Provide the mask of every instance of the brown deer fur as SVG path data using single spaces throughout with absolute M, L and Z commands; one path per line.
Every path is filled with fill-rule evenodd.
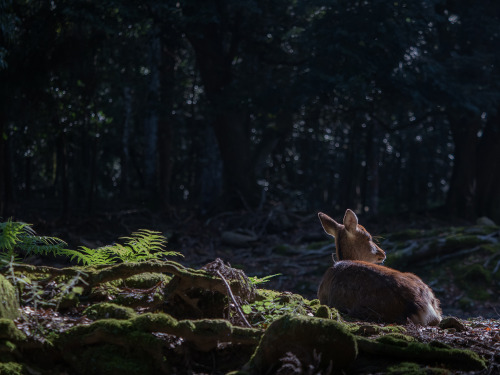
M 438 299 L 434 295 L 431 289 L 418 277 L 411 273 L 405 273 L 374 263 L 382 263 L 385 259 L 385 252 L 374 243 L 371 236 L 358 222 L 358 218 L 352 210 L 347 210 L 342 225 L 323 213 L 318 214 L 324 230 L 335 238 L 337 260 L 325 273 L 318 289 L 318 297 L 321 303 L 335 308 L 350 315 L 361 319 L 391 323 L 406 323 L 408 319 L 418 325 L 437 325 L 441 319 L 441 312 Z

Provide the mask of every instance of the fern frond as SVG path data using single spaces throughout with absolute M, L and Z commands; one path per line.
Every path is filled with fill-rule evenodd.
M 75 258 L 78 263 L 82 263 L 84 265 L 108 265 L 115 264 L 116 260 L 112 257 L 106 249 L 106 247 L 102 248 L 95 249 L 91 249 L 84 246 L 80 246 L 78 250 L 74 250 L 66 249 L 61 253 L 64 255 L 69 256 L 72 262 Z
M 13 251 L 14 248 L 20 241 L 19 235 L 20 236 L 28 225 L 29 224 L 17 222 L 13 222 L 12 219 L 9 219 L 5 222 L 0 223 L 0 250 L 4 251 L 6 250 L 10 252 Z
M 124 237 L 120 238 L 128 241 L 124 242 L 132 248 L 137 252 L 145 252 L 164 251 L 167 241 L 166 237 L 161 234 L 161 232 L 144 229 L 140 229 L 136 232 L 133 232 L 130 237 Z
M 13 222 L 12 219 L 8 219 L 7 222 L 0 223 L 0 251 L 6 251 L 8 256 L 13 255 L 16 250 L 20 250 L 25 252 L 28 254 L 47 254 L 51 253 L 57 256 L 63 248 L 67 245 L 66 242 L 56 237 L 42 236 L 37 236 L 36 233 L 29 224 L 21 222 Z
M 30 254 L 48 254 L 59 255 L 64 248 L 67 244 L 66 242 L 58 238 L 54 237 L 30 235 L 28 236 L 22 235 L 21 238 L 22 242 L 21 242 L 16 246 L 20 249 Z

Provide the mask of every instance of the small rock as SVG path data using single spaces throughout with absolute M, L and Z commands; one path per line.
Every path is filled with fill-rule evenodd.
M 484 217 L 479 217 L 476 221 L 477 225 L 490 226 L 496 226 L 496 224 L 494 221 L 487 217 L 483 216 Z
M 454 317 L 447 317 L 442 319 L 439 325 L 440 328 L 444 330 L 445 329 L 455 329 L 455 331 L 462 332 L 466 330 L 466 327 L 458 318 Z M 449 333 L 453 333 L 455 332 L 451 332 Z

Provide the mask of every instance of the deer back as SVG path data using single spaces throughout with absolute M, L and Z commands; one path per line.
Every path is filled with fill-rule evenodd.
M 419 325 L 437 325 L 441 319 L 439 304 L 432 291 L 422 280 L 412 273 L 404 273 L 382 266 L 362 261 L 339 261 L 326 271 L 318 290 L 318 297 L 321 303 L 333 307 L 354 317 L 372 321 L 379 321 L 389 323 L 406 323 L 408 319 Z

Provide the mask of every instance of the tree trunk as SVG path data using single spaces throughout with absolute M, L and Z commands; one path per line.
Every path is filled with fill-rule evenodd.
M 0 116 L 0 217 L 5 218 L 12 215 L 11 209 L 13 196 L 12 191 L 12 179 L 11 175 L 9 145 L 8 146 L 9 138 L 8 131 L 6 122 L 6 118 L 3 114 L 6 112 L 1 111 Z
M 224 192 L 227 197 L 227 202 L 230 206 L 241 207 L 255 207 L 258 202 L 258 197 L 256 186 L 256 180 L 254 176 L 254 168 L 251 161 L 250 139 L 249 134 L 244 116 L 240 113 L 225 112 L 218 115 L 212 125 L 217 139 L 223 164 L 224 174 L 223 173 L 224 188 Z
M 475 117 L 473 114 L 449 115 L 450 126 L 455 147 L 453 171 L 447 198 L 446 206 L 449 213 L 466 218 L 474 218 L 476 213 L 476 198 L 477 150 L 478 140 L 477 133 L 480 128 L 480 119 Z
M 159 196 L 164 211 L 168 212 L 170 205 L 170 189 L 173 165 L 173 131 L 171 121 L 165 118 L 163 118 L 159 127 L 158 148 L 158 158 L 159 180 Z
M 157 187 L 156 179 L 157 175 L 157 156 L 158 134 L 159 115 L 160 95 L 160 73 L 161 51 L 161 41 L 158 27 L 155 27 L 153 33 L 149 51 L 150 55 L 150 78 L 148 98 L 148 112 L 145 121 L 145 135 L 146 139 L 145 150 L 145 185 L 155 193 Z
M 366 147 L 365 158 L 366 159 L 365 174 L 362 184 L 365 185 L 363 197 L 364 203 L 363 205 L 369 207 L 369 212 L 370 216 L 377 216 L 379 212 L 379 193 L 380 183 L 379 176 L 380 154 L 379 143 L 380 141 L 377 123 L 374 120 L 370 125 Z
M 234 98 L 235 96 L 231 86 L 232 80 L 232 62 L 237 43 L 237 38 L 231 38 L 231 46 L 226 47 L 225 42 L 217 25 L 207 25 L 202 35 L 196 32 L 188 36 L 189 40 L 195 51 L 201 77 L 207 97 L 210 102 L 213 115 L 211 124 L 214 130 L 223 163 L 223 175 L 225 204 L 232 208 L 255 206 L 258 204 L 259 196 L 252 161 L 249 132 L 249 120 L 246 112 Z
M 500 223 L 500 129 L 500 115 L 489 116 L 485 129 L 479 142 L 477 162 L 477 214 L 480 216 L 487 216 Z
M 58 155 L 57 166 L 57 176 L 60 181 L 61 187 L 62 218 L 65 222 L 69 217 L 69 186 L 68 165 L 67 140 L 65 132 L 62 129 L 57 140 Z
M 94 129 L 91 141 L 90 169 L 89 176 L 86 176 L 86 180 L 88 177 L 88 187 L 89 185 L 87 210 L 92 213 L 94 203 L 96 187 L 97 162 L 98 144 L 99 139 L 96 135 L 97 131 L 98 133 L 97 125 L 94 125 Z
M 127 86 L 123 89 L 124 107 L 124 121 L 122 137 L 121 142 L 122 146 L 121 149 L 121 193 L 124 198 L 128 198 L 129 194 L 129 179 L 130 157 L 130 148 L 129 142 L 132 125 L 132 90 Z
M 222 190 L 222 163 L 220 154 L 213 128 L 201 121 L 197 121 L 193 123 L 197 130 L 197 135 L 196 139 L 197 161 L 195 170 L 196 192 L 197 200 L 201 208 L 202 214 L 206 214 L 211 210 L 216 208 L 220 201 Z

